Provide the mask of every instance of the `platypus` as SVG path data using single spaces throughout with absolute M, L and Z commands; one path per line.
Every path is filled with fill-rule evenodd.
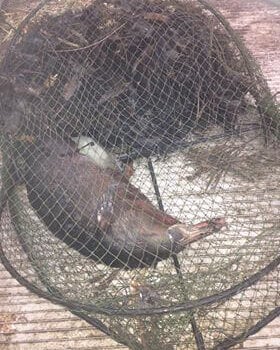
M 14 132 L 9 134 L 10 138 L 15 140 L 17 152 L 23 160 L 24 165 L 21 170 L 21 177 L 26 187 L 29 201 L 39 217 L 53 234 L 65 243 L 85 256 L 97 262 L 116 268 L 133 269 L 154 266 L 160 261 L 180 252 L 190 244 L 221 229 L 225 224 L 225 218 L 218 218 L 192 225 L 188 225 L 156 208 L 148 198 L 136 187 L 130 183 L 129 178 L 117 169 L 100 166 L 86 155 L 80 154 L 74 142 L 62 138 L 57 135 L 45 134 L 38 135 Z
M 153 266 L 158 262 L 180 252 L 188 245 L 222 228 L 225 224 L 225 219 L 217 218 L 194 225 L 186 225 L 175 218 L 157 209 L 152 203 L 140 190 L 130 183 L 128 178 L 116 169 L 101 168 L 86 156 L 79 153 L 73 145 L 61 139 L 54 139 L 48 138 L 31 142 L 31 139 L 25 138 L 25 145 L 21 145 L 21 152 L 27 165 L 23 176 L 27 191 L 29 200 L 32 206 L 51 232 L 69 246 L 97 262 L 103 263 L 112 267 L 129 269 Z

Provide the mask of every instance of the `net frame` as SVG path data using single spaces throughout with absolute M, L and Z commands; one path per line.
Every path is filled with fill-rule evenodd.
M 275 266 L 279 264 L 279 261 L 277 259 L 273 262 L 272 266 L 267 266 L 267 270 L 265 267 L 264 270 L 266 274 L 271 269 L 275 268 Z M 278 309 L 277 308 L 267 317 L 269 318 L 272 316 L 270 315 L 274 315 L 279 311 L 274 311 Z M 263 275 L 258 275 L 258 277 L 254 276 L 255 279 L 252 279 L 255 281 Z M 188 301 L 184 306 L 183 308 L 187 309 L 189 308 L 185 305 L 188 305 Z M 147 313 L 147 310 L 145 310 L 141 312 L 144 314 Z M 254 327 L 256 328 L 252 327 L 252 329 L 254 329 L 258 328 L 258 324 Z M 150 162 L 150 167 L 152 170 L 152 165 Z M 75 308 L 77 308 L 78 304 L 76 304 Z M 159 312 L 158 310 L 154 313 L 158 313 Z M 133 312 L 131 313 L 135 315 L 135 313 Z M 8 266 L 6 260 L 6 265 Z M 94 311 L 92 310 L 87 310 L 90 311 Z M 259 323 L 262 324 L 262 321 Z M 158 200 L 159 202 L 159 198 L 158 196 Z M 27 284 L 29 284 L 28 282 L 27 280 Z M 99 310 L 97 311 L 99 312 L 101 311 Z M 55 300 L 55 299 L 56 298 L 52 299 Z M 167 311 L 172 311 L 170 310 L 169 310 Z M 247 332 L 250 333 L 250 332 L 251 331 Z M 246 283 L 245 284 L 247 287 Z M 61 299 L 60 302 L 61 304 Z M 215 302 L 217 301 L 216 299 Z M 150 315 L 150 310 L 149 313 Z M 203 305 L 202 303 L 201 305 Z M 96 311 L 98 310 L 94 310 Z M 152 174 L 152 171 L 151 172 Z M 19 276 L 18 277 L 19 279 Z M 22 281 L 23 283 L 23 280 Z M 240 289 L 239 290 L 240 292 Z M 69 307 L 69 304 L 68 305 Z

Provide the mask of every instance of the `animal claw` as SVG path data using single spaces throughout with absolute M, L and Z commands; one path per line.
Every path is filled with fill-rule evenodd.
M 214 219 L 207 221 L 202 222 L 194 225 L 177 224 L 172 226 L 168 229 L 168 233 L 169 239 L 173 242 L 177 242 L 184 246 L 188 245 L 201 239 L 214 233 L 220 231 L 224 227 L 226 227 L 226 222 L 224 218 L 214 218 Z

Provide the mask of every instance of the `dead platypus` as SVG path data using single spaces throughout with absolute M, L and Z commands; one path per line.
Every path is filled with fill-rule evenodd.
M 1 131 L 10 141 L 13 146 L 10 158 L 20 158 L 20 165 L 16 166 L 17 160 L 11 160 L 10 168 L 12 177 L 16 173 L 18 179 L 26 185 L 28 197 L 31 205 L 50 231 L 69 246 L 95 261 L 112 267 L 129 269 L 153 266 L 158 262 L 180 252 L 191 243 L 221 229 L 225 224 L 225 219 L 217 218 L 194 225 L 185 225 L 175 218 L 157 209 L 147 197 L 137 188 L 130 183 L 131 171 L 121 172 L 119 168 L 112 166 L 113 162 L 109 162 L 110 166 L 100 166 L 101 157 L 97 162 L 95 154 L 91 157 L 79 153 L 76 143 L 71 140 L 66 140 L 46 130 L 36 129 L 35 123 L 30 131 L 29 124 L 24 121 L 24 107 L 18 102 L 18 110 L 11 115 L 7 113 L 1 116 Z M 99 147 L 92 147 L 91 152 L 96 150 L 100 151 Z
M 88 157 L 79 153 L 74 145 L 62 139 L 46 137 L 40 140 L 30 137 L 19 136 L 20 144 L 18 149 L 25 161 L 25 168 L 23 176 L 30 202 L 40 218 L 54 235 L 81 254 L 94 260 L 112 267 L 130 269 L 152 266 L 158 262 L 182 251 L 187 245 L 221 229 L 225 224 L 225 219 L 217 218 L 194 225 L 185 225 L 175 218 L 157 209 L 143 193 L 129 182 L 128 178 L 121 173 L 118 169 L 102 168 L 98 166 Z

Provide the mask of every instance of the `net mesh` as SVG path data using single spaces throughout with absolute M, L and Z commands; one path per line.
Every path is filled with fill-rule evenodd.
M 12 275 L 34 292 L 51 300 L 62 304 L 115 339 L 133 349 L 225 349 L 243 340 L 279 314 L 279 209 L 279 109 L 254 60 L 223 17 L 205 1 L 76 1 L 65 5 L 58 1 L 45 1 L 23 21 L 13 37 L 1 65 L 0 105 L 1 109 L 1 146 L 3 158 L 1 200 L 1 259 Z

